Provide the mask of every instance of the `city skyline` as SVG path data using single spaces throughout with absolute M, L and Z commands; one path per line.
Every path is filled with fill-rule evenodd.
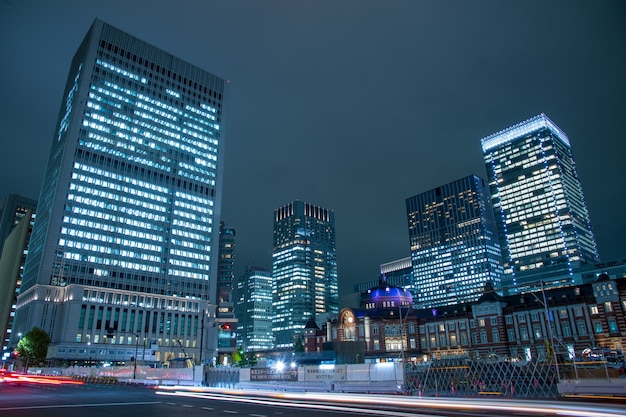
M 317 4 L 278 2 L 197 5 L 187 1 L 173 9 L 164 2 L 137 3 L 111 2 L 106 9 L 67 1 L 56 4 L 35 1 L 0 5 L 0 32 L 6 41 L 0 46 L 3 56 L 12 57 L 0 71 L 4 94 L 0 100 L 0 115 L 3 125 L 0 197 L 12 193 L 38 199 L 63 87 L 71 57 L 94 18 L 100 18 L 200 67 L 231 80 L 222 220 L 237 230 L 237 277 L 248 264 L 271 266 L 272 209 L 295 198 L 335 209 L 337 225 L 337 257 L 340 294 L 350 293 L 355 283 L 377 278 L 380 264 L 410 255 L 404 199 L 471 174 L 486 177 L 480 139 L 543 111 L 569 135 L 602 261 L 626 257 L 623 241 L 626 224 L 617 209 L 626 203 L 626 187 L 620 165 L 625 146 L 620 121 L 624 110 L 626 55 L 619 43 L 626 35 L 623 19 L 626 7 L 621 2 L 569 2 L 506 4 L 488 1 L 477 6 L 461 2 L 444 5 L 401 2 L 390 4 L 351 2 Z M 29 174 L 15 175 L 28 166 Z

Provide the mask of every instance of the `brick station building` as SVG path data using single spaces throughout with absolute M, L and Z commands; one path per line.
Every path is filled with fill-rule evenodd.
M 581 358 L 597 356 L 601 351 L 608 361 L 619 362 L 624 360 L 621 353 L 626 341 L 626 322 L 623 315 L 626 310 L 626 278 L 612 278 L 602 273 L 594 282 L 502 297 L 498 295 L 490 283 L 485 285 L 482 297 L 476 302 L 418 310 L 412 308 L 412 298 L 410 292 L 382 281 L 378 286 L 361 294 L 360 309 L 342 308 L 337 319 L 318 325 L 311 319 L 303 333 L 304 355 L 319 355 L 326 350 L 336 349 L 345 341 L 357 346 L 353 355 L 337 355 L 337 363 L 377 362 L 402 360 L 414 362 L 449 356 L 465 356 L 471 358 L 499 357 L 514 360 L 544 359 L 557 353 L 560 361 L 576 357 Z

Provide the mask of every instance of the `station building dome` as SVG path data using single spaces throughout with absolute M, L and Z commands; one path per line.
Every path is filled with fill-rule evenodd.
M 361 308 L 365 310 L 373 310 L 396 309 L 400 307 L 409 307 L 413 305 L 413 298 L 411 292 L 406 289 L 392 285 L 386 282 L 384 275 L 383 278 L 379 281 L 379 285 L 366 291 L 361 294 Z

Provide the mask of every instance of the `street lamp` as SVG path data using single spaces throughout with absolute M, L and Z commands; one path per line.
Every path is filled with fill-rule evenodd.
M 113 328 L 109 327 L 107 331 L 109 335 L 113 335 L 115 332 L 124 334 L 125 333 L 129 333 L 135 336 L 136 340 L 135 347 L 135 354 L 133 360 L 134 363 L 133 368 L 133 380 L 136 379 L 137 362 L 138 348 L 139 335 L 132 331 L 117 331 Z

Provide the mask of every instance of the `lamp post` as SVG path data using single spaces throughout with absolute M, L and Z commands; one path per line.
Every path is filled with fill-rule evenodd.
M 137 361 L 138 350 L 138 346 L 139 336 L 133 332 L 131 332 L 135 337 L 136 338 L 134 362 L 133 371 L 133 380 L 136 379 Z
M 107 333 L 112 336 L 115 332 L 123 334 L 125 333 L 129 333 L 135 336 L 136 340 L 135 347 L 135 355 L 133 359 L 134 364 L 133 367 L 133 379 L 136 379 L 137 362 L 138 348 L 139 335 L 132 331 L 116 331 L 114 328 L 111 327 L 107 328 Z

